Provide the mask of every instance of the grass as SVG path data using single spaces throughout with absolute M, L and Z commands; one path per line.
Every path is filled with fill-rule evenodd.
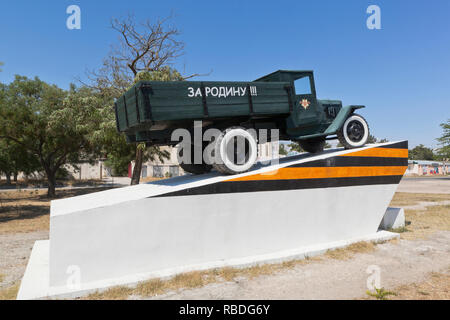
M 398 207 L 415 205 L 421 202 L 437 202 L 441 201 L 450 200 L 450 194 L 426 194 L 414 193 L 396 192 L 389 206 L 394 207 Z
M 50 199 L 46 197 L 47 190 L 19 190 L 15 191 L 0 191 L 0 234 L 13 233 L 44 231 L 49 229 L 49 219 Z M 89 193 L 106 190 L 108 188 L 100 188 L 91 188 L 67 190 L 57 190 L 57 195 L 56 199 L 66 198 Z
M 325 257 L 338 260 L 347 260 L 353 257 L 355 254 L 360 253 L 366 253 L 374 251 L 375 249 L 376 244 L 372 242 L 358 242 L 350 245 L 346 247 L 330 250 L 329 250 L 325 253 Z
M 392 228 L 388 229 L 387 231 L 393 232 L 397 233 L 410 232 L 410 230 L 408 230 L 406 226 L 402 226 L 404 227 Z
M 5 277 L 5 275 L 4 274 L 0 274 L 0 285 L 2 283 Z
M 388 291 L 383 288 L 375 288 L 375 291 L 373 292 L 367 290 L 366 294 L 371 297 L 373 297 L 378 300 L 388 300 L 388 296 L 393 295 L 391 296 L 396 296 L 397 294 L 397 293 L 390 291 Z
M 293 268 L 298 265 L 303 265 L 315 261 L 320 261 L 320 257 L 314 257 L 301 260 L 295 260 L 274 264 L 265 264 L 242 268 L 234 268 L 228 267 L 202 271 L 195 271 L 176 275 L 166 280 L 154 279 L 138 283 L 135 287 L 127 286 L 119 286 L 108 289 L 102 292 L 98 291 L 82 298 L 90 300 L 111 300 L 126 299 L 131 296 L 150 297 L 182 289 L 190 289 L 202 287 L 210 283 L 227 282 L 234 281 L 239 278 L 253 279 L 265 275 L 270 275 L 280 271 Z
M 401 238 L 409 240 L 422 239 L 440 230 L 450 231 L 450 205 L 438 205 L 426 207 L 426 210 L 405 210 L 405 219 L 408 221 L 407 232 L 401 233 Z
M 426 280 L 420 283 L 414 283 L 397 287 L 395 291 L 397 294 L 394 299 L 403 300 L 450 300 L 450 274 L 446 273 L 439 273 L 433 272 L 428 276 Z
M 18 282 L 12 286 L 4 288 L 0 288 L 0 300 L 16 300 L 16 299 L 20 284 L 20 282 Z

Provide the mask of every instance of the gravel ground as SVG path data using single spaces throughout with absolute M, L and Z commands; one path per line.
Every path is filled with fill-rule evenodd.
M 378 244 L 374 252 L 359 254 L 348 260 L 325 259 L 296 267 L 270 276 L 262 276 L 251 280 L 243 278 L 231 282 L 210 284 L 202 288 L 186 290 L 161 295 L 153 299 L 229 299 L 233 300 L 244 299 L 349 299 L 366 298 L 368 275 L 367 270 L 369 266 L 378 266 L 380 271 L 380 286 L 390 290 L 401 285 L 425 281 L 431 272 L 450 273 L 450 231 L 440 231 L 425 240 L 401 240 L 397 243 Z
M 20 281 L 25 271 L 32 248 L 36 240 L 41 240 L 48 239 L 49 235 L 48 231 L 38 231 L 38 232 L 7 234 L 0 234 L 0 272 L 3 276 L 3 280 L 0 284 L 0 288 L 10 286 L 19 281 Z

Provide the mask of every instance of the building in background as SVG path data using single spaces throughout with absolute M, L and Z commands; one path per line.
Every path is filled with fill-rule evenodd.
M 416 175 L 420 176 L 425 175 L 445 175 L 450 173 L 450 163 L 443 162 L 437 161 L 413 160 L 408 160 L 408 167 L 404 175 Z
M 165 159 L 164 163 L 157 159 L 154 161 L 148 161 L 142 164 L 141 178 L 154 178 L 173 177 L 183 175 L 185 174 L 184 170 L 178 165 L 178 161 L 177 157 L 178 147 L 170 147 L 164 146 L 159 148 L 166 150 L 170 152 L 170 159 Z M 278 143 L 267 142 L 267 143 L 258 145 L 258 161 L 265 161 L 279 157 L 278 150 Z M 129 171 L 128 176 L 131 177 L 132 171 L 134 167 L 134 162 L 132 162 L 129 167 Z

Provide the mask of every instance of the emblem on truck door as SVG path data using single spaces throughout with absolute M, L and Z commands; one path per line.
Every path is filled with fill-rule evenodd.
M 306 109 L 309 107 L 310 103 L 307 99 L 302 99 L 300 103 L 303 108 Z

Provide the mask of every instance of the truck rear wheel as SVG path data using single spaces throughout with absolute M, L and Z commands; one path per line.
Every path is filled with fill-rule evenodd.
M 243 127 L 231 127 L 221 132 L 223 133 L 214 141 L 214 151 L 212 164 L 215 169 L 221 173 L 226 174 L 236 174 L 248 171 L 254 164 L 257 158 L 257 145 L 256 138 L 252 135 Z
M 180 159 L 183 155 L 183 149 L 179 150 L 178 153 L 178 161 L 181 168 L 185 171 L 194 174 L 202 174 L 210 172 L 212 168 L 212 166 L 207 164 L 203 162 L 203 154 L 204 146 L 202 149 L 202 163 L 198 164 L 194 163 L 194 145 L 191 144 L 191 148 L 190 150 L 191 154 L 189 163 L 185 163 Z
M 298 141 L 299 144 L 301 148 L 307 152 L 312 153 L 318 153 L 323 151 L 325 144 L 325 140 L 304 140 L 302 141 Z
M 341 144 L 347 149 L 356 148 L 361 147 L 365 145 L 368 139 L 369 135 L 369 127 L 366 120 L 361 116 L 357 114 L 351 114 L 344 123 L 341 129 L 337 132 L 337 136 Z

